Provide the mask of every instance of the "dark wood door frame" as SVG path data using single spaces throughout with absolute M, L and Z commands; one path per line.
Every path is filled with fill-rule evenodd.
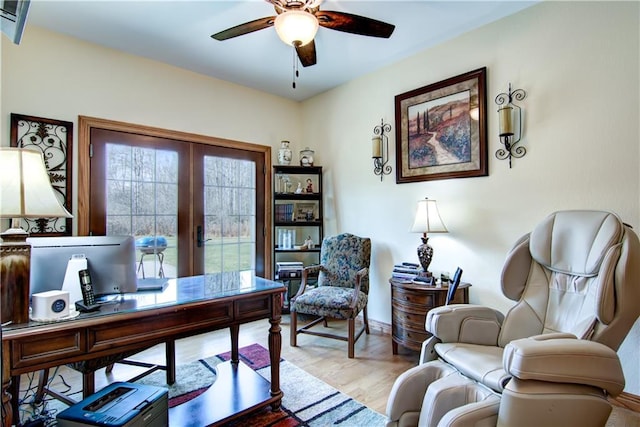
M 78 116 L 78 187 L 77 214 L 75 220 L 77 224 L 77 234 L 81 236 L 89 235 L 90 229 L 90 211 L 89 207 L 90 193 L 90 145 L 92 129 L 101 129 L 138 134 L 226 148 L 238 149 L 255 152 L 263 157 L 265 169 L 264 173 L 263 188 L 258 188 L 257 191 L 263 191 L 265 196 L 264 206 L 256 206 L 264 212 L 264 244 L 263 253 L 255 254 L 264 261 L 265 277 L 272 277 L 272 266 L 271 253 L 272 237 L 270 231 L 270 225 L 272 221 L 272 213 L 270 208 L 272 193 L 272 178 L 270 173 L 271 167 L 271 146 L 261 145 L 184 132 L 85 116 Z M 190 230 L 194 229 L 195 224 L 189 224 Z M 263 234 L 261 230 L 257 228 L 256 233 Z M 192 187 L 189 191 L 193 191 Z

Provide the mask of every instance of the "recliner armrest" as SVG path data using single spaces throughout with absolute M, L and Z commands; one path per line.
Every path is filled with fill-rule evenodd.
M 399 426 L 404 424 L 400 421 L 404 418 L 414 419 L 416 425 L 418 420 L 422 405 L 424 396 L 428 386 L 437 379 L 442 378 L 457 372 L 454 367 L 440 360 L 432 361 L 431 362 L 413 367 L 401 374 L 396 380 L 390 392 L 386 408 L 387 426 Z
M 593 386 L 607 391 L 610 395 L 615 396 L 623 391 L 625 383 L 624 376 L 617 353 L 609 347 L 596 342 L 580 339 L 570 334 L 545 334 L 512 341 L 505 348 L 503 358 L 503 367 L 509 374 L 522 380 L 534 380 L 551 382 L 580 384 Z
M 469 304 L 454 304 L 451 305 L 433 308 L 427 314 L 425 325 L 426 330 L 435 336 L 443 343 L 461 342 L 475 344 L 496 346 L 501 326 L 505 315 L 495 310 L 484 306 Z

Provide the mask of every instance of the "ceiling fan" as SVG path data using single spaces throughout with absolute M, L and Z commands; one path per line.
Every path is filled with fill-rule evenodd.
M 314 38 L 319 26 L 348 33 L 374 37 L 389 38 L 394 31 L 395 26 L 381 21 L 357 15 L 335 11 L 320 11 L 319 7 L 323 0 L 264 0 L 273 5 L 277 15 L 258 19 L 232 27 L 212 35 L 214 39 L 221 41 L 239 36 L 274 26 L 282 41 L 294 47 L 302 65 L 306 67 L 316 64 L 317 60 Z

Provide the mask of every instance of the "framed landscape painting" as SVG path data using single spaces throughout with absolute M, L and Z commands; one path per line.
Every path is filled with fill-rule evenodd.
M 395 96 L 396 131 L 396 163 L 397 183 L 404 183 L 442 179 L 484 176 L 488 175 L 486 121 L 486 68 L 482 68 Z

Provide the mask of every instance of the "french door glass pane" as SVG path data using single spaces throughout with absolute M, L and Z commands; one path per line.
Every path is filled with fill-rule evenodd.
M 204 218 L 205 230 L 204 265 L 205 273 L 240 271 L 250 271 L 255 272 L 256 222 L 256 167 L 253 161 L 213 156 L 204 156 Z
M 138 277 L 177 277 L 178 193 L 178 153 L 174 151 L 109 143 L 105 145 L 106 158 L 106 235 L 131 235 L 135 236 L 138 255 Z

